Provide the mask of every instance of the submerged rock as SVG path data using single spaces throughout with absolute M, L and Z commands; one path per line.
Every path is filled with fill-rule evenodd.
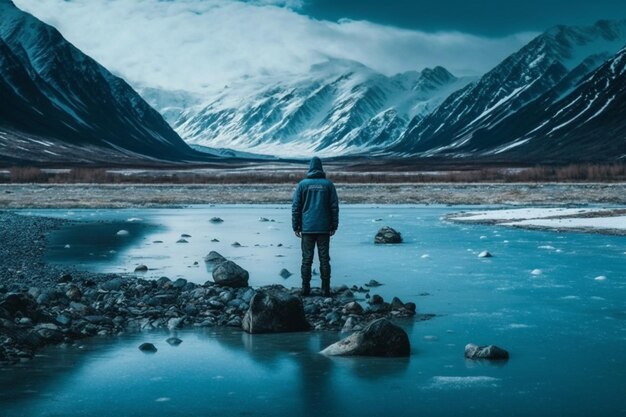
M 410 352 L 410 344 L 408 336 L 404 330 L 393 324 L 389 320 L 382 318 L 369 323 L 363 330 L 360 330 L 345 338 L 329 346 L 319 353 L 330 356 L 369 356 L 400 357 L 409 356 Z
M 148 267 L 146 265 L 142 264 L 136 267 L 134 271 L 137 272 L 146 272 L 148 271 Z
M 129 231 L 125 230 L 121 229 L 123 230 L 119 230 L 116 234 L 118 236 L 126 236 L 130 234 Z
M 215 224 L 220 223 L 222 223 L 224 220 L 218 217 L 213 217 L 208 221 Z
M 227 260 L 216 266 L 212 274 L 214 282 L 219 285 L 223 286 L 227 286 L 235 288 L 246 287 L 248 286 L 249 273 L 244 269 L 232 261 Z
M 283 278 L 286 279 L 293 275 L 291 272 L 284 268 L 280 271 L 279 275 Z
M 489 258 L 494 256 L 489 252 L 487 251 L 483 251 L 479 253 L 478 257 L 481 258 Z
M 364 284 L 365 286 L 370 287 L 377 287 L 382 285 L 384 284 L 382 284 L 376 280 L 373 279 L 368 282 L 369 283 Z
M 165 341 L 169 344 L 173 346 L 176 346 L 182 343 L 182 340 L 177 337 L 170 337 Z
M 151 343 L 149 343 L 145 342 L 147 343 L 143 343 L 137 348 L 143 352 L 149 353 L 153 353 L 157 351 L 157 348 Z
M 271 286 L 258 291 L 251 299 L 249 308 L 245 314 L 242 323 L 243 330 L 249 333 L 264 333 L 287 332 L 303 331 L 308 330 L 310 326 L 306 319 L 302 299 L 292 294 L 282 286 Z
M 182 238 L 178 240 L 177 239 L 176 243 L 189 243 L 186 239 Z
M 376 244 L 394 244 L 401 243 L 402 239 L 401 234 L 392 228 L 387 226 L 385 226 L 379 230 L 375 236 L 374 240 Z
M 470 359 L 477 359 L 500 360 L 509 360 L 509 352 L 506 350 L 494 345 L 482 346 L 475 345 L 470 343 L 465 346 L 464 353 L 465 358 Z

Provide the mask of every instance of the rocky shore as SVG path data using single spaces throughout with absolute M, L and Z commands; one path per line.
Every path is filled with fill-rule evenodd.
M 155 280 L 109 274 L 97 274 L 45 264 L 46 234 L 65 225 L 68 221 L 39 217 L 21 216 L 7 212 L 0 212 L 0 237 L 3 243 L 0 253 L 0 362 L 15 362 L 32 358 L 37 349 L 49 344 L 72 343 L 79 339 L 96 335 L 105 336 L 146 329 L 225 326 L 241 328 L 243 319 L 255 294 L 268 288 L 221 286 L 209 281 L 201 285 L 179 279 L 173 281 L 166 277 Z M 421 320 L 429 319 L 432 315 L 416 314 L 416 305 L 396 298 L 388 302 L 378 295 L 369 295 L 370 288 L 341 286 L 333 289 L 333 298 L 322 297 L 318 289 L 314 289 L 311 296 L 302 298 L 305 316 L 312 330 L 338 330 L 350 331 L 362 329 L 367 323 L 379 318 L 406 318 Z M 299 289 L 279 289 L 299 297 Z

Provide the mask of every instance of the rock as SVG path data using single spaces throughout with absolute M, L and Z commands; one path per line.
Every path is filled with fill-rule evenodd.
M 232 243 L 231 246 L 234 247 L 239 247 L 243 246 L 238 242 L 236 241 Z
M 8 293 L 0 302 L 0 311 L 5 310 L 9 317 L 12 318 L 19 314 L 21 316 L 33 318 L 37 316 L 37 302 L 31 295 L 20 293 Z
M 292 294 L 282 286 L 274 286 L 260 289 L 251 299 L 249 308 L 245 314 L 242 323 L 243 330 L 249 333 L 265 333 L 286 332 L 303 331 L 308 330 L 310 326 L 305 317 L 302 299 Z
M 68 283 L 72 281 L 73 279 L 72 275 L 68 273 L 64 273 L 66 274 L 61 275 L 57 281 L 59 283 Z
M 157 352 L 157 348 L 151 343 L 143 343 L 138 347 L 142 352 L 149 353 L 153 353 Z
M 391 309 L 394 310 L 399 310 L 405 308 L 405 304 L 397 297 L 394 297 L 391 302 Z
M 213 243 L 218 242 L 219 242 L 219 240 L 215 238 L 214 238 L 210 240 L 212 241 L 210 242 L 215 242 Z
M 71 285 L 67 290 L 65 294 L 72 301 L 80 301 L 83 295 L 79 287 L 75 286 L 76 285 Z
M 401 243 L 402 239 L 401 234 L 392 228 L 387 226 L 380 229 L 375 236 L 374 240 L 376 244 L 394 244 Z
M 363 314 L 364 310 L 362 306 L 357 302 L 354 301 L 347 304 L 343 307 L 343 312 L 346 314 L 359 314 L 357 315 Z
M 43 323 L 35 326 L 34 330 L 35 330 L 36 334 L 47 342 L 56 343 L 63 341 L 63 335 L 58 326 L 52 323 Z
M 101 285 L 101 288 L 106 291 L 118 291 L 120 290 L 123 283 L 122 279 L 120 278 L 114 278 L 110 280 L 105 282 Z
M 284 268 L 280 271 L 279 275 L 283 278 L 286 279 L 293 275 L 291 272 Z
M 358 331 L 347 337 L 329 346 L 319 353 L 330 356 L 372 356 L 395 357 L 404 357 L 410 355 L 410 345 L 408 336 L 404 330 L 393 324 L 388 319 L 379 319 L 370 323 L 362 330 Z
M 182 343 L 182 340 L 177 337 L 170 337 L 165 341 L 169 344 L 173 346 L 176 346 Z
M 222 255 L 215 251 L 211 251 L 204 257 L 204 261 L 206 262 L 219 263 L 226 261 L 226 258 L 222 256 Z
M 170 286 L 171 286 L 171 280 L 167 277 L 163 276 L 156 280 L 158 286 L 162 288 L 166 288 Z
M 373 279 L 368 282 L 369 283 L 364 284 L 365 286 L 370 287 L 377 287 L 383 285 L 377 281 Z
M 227 286 L 235 288 L 247 287 L 248 285 L 249 273 L 234 262 L 226 260 L 228 261 L 223 262 L 216 266 L 212 273 L 213 279 L 216 284 L 223 286 Z
M 373 295 L 372 295 L 369 301 L 368 300 L 369 304 L 374 305 L 383 304 L 384 300 L 380 295 L 376 294 L 375 294 Z
M 269 219 L 264 217 L 260 217 L 259 220 L 259 222 L 267 222 L 271 221 Z
M 493 256 L 490 252 L 486 251 L 483 251 L 479 253 L 478 257 L 481 258 L 489 258 Z
M 188 234 L 184 233 L 179 236 L 182 238 L 191 238 L 192 236 Z
M 128 236 L 130 234 L 129 231 L 125 230 L 120 230 L 115 234 L 118 236 Z
M 186 286 L 188 282 L 186 279 L 182 278 L 178 278 L 173 282 L 172 287 L 178 289 L 182 289 Z
M 61 314 L 56 317 L 55 321 L 62 326 L 66 326 L 70 324 L 72 320 L 71 317 L 65 314 Z
M 148 267 L 146 265 L 142 264 L 140 265 L 139 265 L 133 270 L 136 272 L 146 272 L 148 271 Z
M 208 221 L 215 224 L 222 223 L 224 220 L 218 217 L 213 217 Z
M 416 312 L 416 304 L 412 302 L 408 302 L 404 304 L 404 308 L 408 311 L 414 313 Z
M 176 243 L 187 243 L 189 242 L 185 239 L 182 238 L 178 240 L 177 239 Z
M 465 346 L 464 353 L 465 358 L 470 359 L 477 359 L 500 360 L 509 360 L 509 354 L 506 350 L 501 348 L 494 345 L 482 346 L 475 345 L 470 343 Z

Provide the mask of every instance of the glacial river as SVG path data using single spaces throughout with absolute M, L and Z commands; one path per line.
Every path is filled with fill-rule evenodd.
M 176 333 L 184 342 L 175 347 L 166 344 L 167 330 L 85 340 L 77 347 L 51 347 L 30 362 L 0 369 L 0 416 L 300 416 L 626 416 L 626 237 L 531 231 L 494 226 L 452 224 L 441 220 L 448 213 L 486 207 L 404 206 L 342 206 L 339 231 L 331 242 L 332 285 L 362 285 L 373 278 L 384 284 L 371 292 L 416 303 L 419 312 L 438 314 L 427 322 L 400 321 L 409 335 L 413 350 L 409 359 L 327 358 L 316 353 L 339 338 L 339 334 L 321 332 L 250 336 L 234 329 L 183 330 Z M 174 209 L 101 210 L 36 210 L 29 213 L 87 221 L 52 234 L 49 262 L 77 264 L 88 270 L 131 273 L 139 263 L 149 266 L 146 277 L 182 277 L 201 284 L 211 278 L 202 258 L 213 249 L 250 271 L 250 286 L 280 283 L 288 287 L 299 286 L 299 241 L 291 231 L 289 206 L 203 206 Z M 503 363 L 465 361 L 462 348 L 468 343 L 494 344 L 510 350 L 510 361 Z M 405 240 L 403 244 L 386 246 L 372 244 L 376 231 L 385 224 L 399 230 Z M 156 354 L 143 354 L 136 347 L 147 340 L 158 347 Z M 278 275 L 283 267 L 295 274 L 286 280 Z M 493 254 L 492 258 L 477 257 L 484 249 Z M 210 223 L 211 217 L 221 217 L 222 223 Z M 175 243 L 185 234 L 187 243 Z

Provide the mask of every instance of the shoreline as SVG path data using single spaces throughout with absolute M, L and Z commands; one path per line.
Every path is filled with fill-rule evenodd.
M 81 339 L 93 336 L 108 336 L 154 329 L 173 329 L 200 327 L 228 327 L 241 329 L 243 317 L 253 296 L 270 286 L 250 286 L 239 288 L 220 286 L 210 281 L 198 285 L 181 278 L 173 281 L 165 277 L 155 280 L 146 280 L 130 274 L 111 274 L 88 272 L 71 267 L 48 264 L 44 258 L 48 234 L 69 224 L 78 222 L 38 216 L 25 216 L 0 210 L 0 237 L 4 243 L 0 249 L 0 363 L 15 363 L 33 358 L 36 352 L 46 345 L 73 344 Z M 312 289 L 312 296 L 302 298 L 306 318 L 311 326 L 310 331 L 329 330 L 357 330 L 372 320 L 383 317 L 420 321 L 432 318 L 433 314 L 415 314 L 415 304 L 382 301 L 378 304 L 366 306 L 365 295 L 370 289 L 342 286 L 333 288 L 333 298 L 323 298 L 318 288 Z M 300 288 L 285 289 L 298 297 Z M 354 308 L 359 302 L 364 303 L 366 307 Z M 344 327 L 348 320 L 352 324 L 350 329 Z
M 190 205 L 211 204 L 290 204 L 296 182 L 292 184 L 131 184 L 0 184 L 0 209 L 49 208 L 165 208 Z M 626 183 L 429 183 L 357 184 L 335 183 L 341 204 L 439 204 L 462 205 L 570 205 L 603 204 L 626 205 Z

